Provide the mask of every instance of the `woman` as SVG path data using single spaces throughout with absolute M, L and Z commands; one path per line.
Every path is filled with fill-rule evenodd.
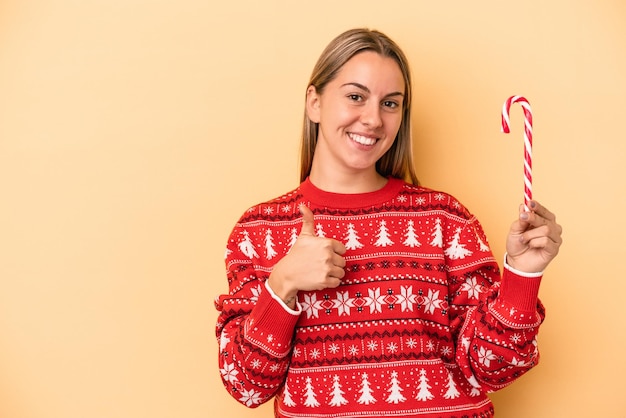
M 529 212 L 521 211 L 509 231 L 502 275 L 478 220 L 451 195 L 418 186 L 413 169 L 410 132 L 411 82 L 406 58 L 398 46 L 381 32 L 358 29 L 342 33 L 328 45 L 315 67 L 306 93 L 300 187 L 282 196 L 250 208 L 237 223 L 228 240 L 226 256 L 229 293 L 217 298 L 220 371 L 226 388 L 233 397 L 250 408 L 275 398 L 275 417 L 377 417 L 384 416 L 491 417 L 495 411 L 486 393 L 505 387 L 538 363 L 536 336 L 545 313 L 537 297 L 543 271 L 558 252 L 562 230 L 548 210 L 534 201 Z

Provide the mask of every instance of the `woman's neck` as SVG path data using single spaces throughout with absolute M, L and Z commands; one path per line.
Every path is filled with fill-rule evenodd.
M 309 177 L 311 182 L 319 189 L 329 192 L 345 194 L 367 193 L 376 191 L 382 189 L 386 184 L 388 180 L 377 172 L 375 170 L 361 173 L 330 173 L 319 170 L 312 169 Z

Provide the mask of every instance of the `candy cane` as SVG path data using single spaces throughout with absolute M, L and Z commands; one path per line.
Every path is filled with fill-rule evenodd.
M 524 202 L 526 211 L 529 211 L 529 205 L 532 198 L 532 113 L 531 108 L 527 99 L 521 96 L 513 96 L 508 99 L 505 102 L 502 109 L 502 130 L 505 134 L 510 132 L 509 125 L 509 112 L 511 104 L 519 102 L 523 109 L 525 118 L 524 133 Z

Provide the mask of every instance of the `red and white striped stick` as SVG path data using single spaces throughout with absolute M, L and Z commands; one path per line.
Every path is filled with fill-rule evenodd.
M 529 211 L 529 205 L 532 198 L 532 125 L 533 121 L 531 108 L 527 99 L 521 96 L 513 96 L 508 99 L 505 102 L 502 109 L 502 130 L 505 134 L 510 132 L 509 125 L 510 121 L 509 116 L 509 112 L 511 104 L 519 102 L 523 109 L 525 118 L 524 131 L 524 202 L 526 211 Z

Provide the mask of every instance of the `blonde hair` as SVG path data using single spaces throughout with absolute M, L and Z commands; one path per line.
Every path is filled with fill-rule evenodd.
M 312 72 L 308 86 L 313 86 L 320 95 L 328 83 L 333 80 L 346 62 L 359 53 L 366 51 L 373 51 L 383 56 L 395 59 L 403 75 L 405 87 L 402 120 L 394 144 L 379 160 L 376 164 L 377 171 L 385 177 L 390 176 L 402 179 L 417 185 L 418 180 L 414 170 L 411 140 L 411 78 L 407 59 L 398 45 L 384 34 L 376 30 L 362 29 L 352 29 L 341 34 L 331 41 L 320 56 Z M 301 149 L 301 163 L 300 182 L 304 181 L 310 174 L 318 133 L 318 124 L 313 122 L 309 119 L 305 108 Z

